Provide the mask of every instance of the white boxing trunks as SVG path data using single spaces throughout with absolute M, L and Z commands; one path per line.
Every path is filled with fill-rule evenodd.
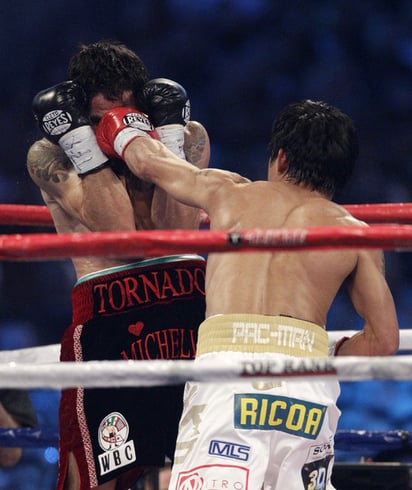
M 337 378 L 326 381 L 235 381 L 216 383 L 186 383 L 184 407 L 180 423 L 171 482 L 168 490 L 202 490 L 217 489 L 250 490 L 332 490 L 331 475 L 334 453 L 334 438 L 340 413 L 336 405 L 340 390 Z M 199 330 L 196 363 L 206 360 L 273 360 L 290 357 L 327 357 L 328 337 L 324 329 L 316 324 L 284 316 L 247 315 L 216 315 L 202 323 Z

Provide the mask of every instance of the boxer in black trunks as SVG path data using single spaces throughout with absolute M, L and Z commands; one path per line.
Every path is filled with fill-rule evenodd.
M 204 317 L 204 260 L 196 255 L 181 255 L 148 259 L 137 263 L 112 268 L 84 276 L 77 282 L 72 294 L 73 322 L 63 336 L 61 347 L 61 361 L 117 360 L 192 359 L 195 354 L 197 327 Z M 66 390 L 63 394 L 60 418 L 61 462 L 66 454 L 73 452 L 83 482 L 88 474 L 90 489 L 109 478 L 122 482 L 119 488 L 127 488 L 140 474 L 143 467 L 163 467 L 166 455 L 172 460 L 183 395 L 181 387 L 171 387 L 76 390 Z M 92 448 L 93 462 L 88 461 L 86 446 Z M 133 466 L 133 471 L 124 472 Z
M 71 80 L 40 92 L 34 99 L 34 113 L 44 138 L 34 143 L 29 150 L 27 158 L 28 169 L 52 215 L 57 232 L 132 231 L 139 229 L 198 229 L 200 211 L 179 203 L 157 188 L 138 179 L 124 166 L 102 154 L 95 141 L 93 127 L 109 108 L 123 106 L 144 106 L 163 141 L 177 154 L 184 155 L 190 163 L 200 168 L 207 167 L 210 154 L 208 135 L 202 124 L 188 120 L 188 100 L 185 90 L 177 83 L 164 79 L 149 81 L 143 62 L 125 46 L 109 42 L 102 42 L 83 47 L 70 59 L 68 75 Z M 73 322 L 62 338 L 61 361 L 73 361 L 131 359 L 193 359 L 198 325 L 204 317 L 204 258 L 190 255 L 153 258 L 143 261 L 132 261 L 119 258 L 73 258 L 78 280 L 73 291 Z M 60 462 L 58 490 L 128 489 L 147 467 L 163 467 L 166 456 L 172 458 L 182 406 L 182 386 L 177 387 L 97 390 L 72 389 L 63 391 L 60 409 Z M 66 113 L 81 115 L 82 125 L 69 135 L 61 133 Z

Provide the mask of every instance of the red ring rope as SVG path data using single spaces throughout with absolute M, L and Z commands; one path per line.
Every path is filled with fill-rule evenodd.
M 31 205 L 5 204 L 0 204 L 0 225 L 20 225 L 43 226 L 53 226 L 53 221 L 47 206 Z
M 412 224 L 412 203 L 385 203 L 383 204 L 373 204 L 345 205 L 345 208 L 355 217 L 369 223 L 389 223 Z M 8 204 L 0 204 L 0 225 L 20 225 L 43 226 L 53 226 L 53 222 L 47 206 Z M 203 211 L 201 215 L 202 220 L 202 224 L 207 225 L 209 222 L 208 216 Z
M 412 249 L 412 226 L 381 225 L 372 227 L 325 227 L 255 230 L 241 230 L 237 232 L 220 231 L 185 231 L 181 230 L 163 231 L 108 232 L 62 234 L 32 234 L 0 235 L 0 260 L 26 260 L 100 256 L 111 257 L 145 257 L 196 252 L 202 254 L 213 252 L 247 251 L 277 249 L 283 251 L 298 249 L 362 248 L 376 248 L 390 250 Z

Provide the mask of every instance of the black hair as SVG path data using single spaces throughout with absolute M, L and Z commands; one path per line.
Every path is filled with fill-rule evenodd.
M 117 41 L 108 40 L 94 43 L 87 45 L 81 43 L 79 51 L 70 58 L 67 72 L 68 78 L 79 83 L 85 91 L 88 100 L 100 93 L 110 100 L 119 98 L 125 90 L 131 90 L 135 97 L 140 93 L 143 87 L 148 80 L 148 73 L 145 65 L 138 55 L 123 44 Z
M 304 100 L 287 106 L 274 121 L 272 129 L 269 147 L 271 165 L 276 158 L 280 148 L 284 150 L 288 165 L 286 173 L 287 180 L 297 184 L 302 183 L 309 188 L 330 196 L 343 188 L 352 174 L 359 151 L 358 136 L 352 119 L 340 109 L 321 101 Z

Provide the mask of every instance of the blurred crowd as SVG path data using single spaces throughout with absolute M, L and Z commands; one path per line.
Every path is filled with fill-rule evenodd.
M 256 164 L 269 158 L 265 149 L 274 115 L 289 102 L 305 98 L 320 99 L 340 107 L 351 115 L 359 129 L 361 152 L 358 167 L 349 186 L 336 199 L 343 204 L 396 202 L 412 202 L 412 3 L 407 0 L 334 0 L 288 0 L 144 0 L 38 1 L 21 0 L 12 4 L 2 2 L 0 9 L 2 47 L 0 61 L 4 69 L 0 84 L 2 151 L 0 171 L 0 203 L 42 204 L 41 198 L 26 172 L 25 159 L 29 145 L 39 136 L 31 115 L 31 101 L 35 92 L 66 79 L 66 63 L 79 44 L 108 38 L 122 41 L 137 52 L 148 67 L 152 78 L 162 76 L 177 80 L 185 86 L 191 98 L 193 119 L 201 121 L 208 129 L 212 145 L 211 166 L 234 170 L 253 179 L 265 178 L 256 171 Z M 48 262 L 0 262 L 0 350 L 56 343 L 70 320 L 70 295 L 74 274 L 69 263 L 65 260 Z M 412 430 L 412 415 L 409 411 L 412 387 L 409 382 L 389 382 L 343 383 L 340 407 L 343 412 L 341 428 Z M 395 297 L 401 328 L 412 328 L 412 257 L 410 253 L 387 252 L 386 257 L 387 276 Z M 360 326 L 342 293 L 331 313 L 329 323 L 330 329 L 352 329 Z M 58 393 L 41 391 L 33 393 L 41 423 L 56 424 Z M 28 227 L 3 226 L 3 233 L 39 232 L 50 230 Z M 42 449 L 38 458 L 54 472 L 56 461 Z M 29 486 L 34 479 L 29 477 L 21 489 L 48 488 L 48 483 Z M 0 489 L 8 487 L 0 470 Z M 34 458 L 29 449 L 25 458 Z

